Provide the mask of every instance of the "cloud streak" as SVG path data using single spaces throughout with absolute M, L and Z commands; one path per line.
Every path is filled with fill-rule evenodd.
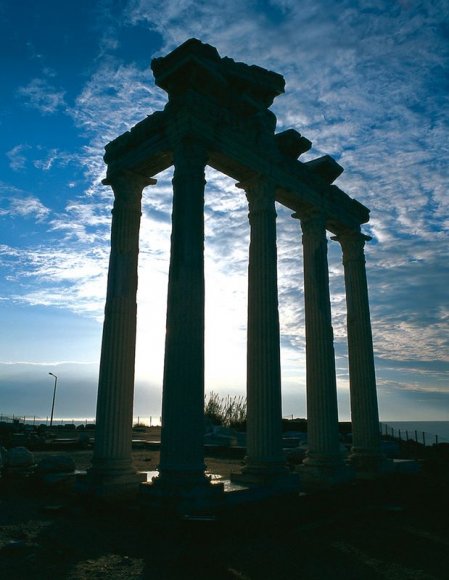
M 66 105 L 64 100 L 65 92 L 55 88 L 46 78 L 34 78 L 25 86 L 18 88 L 18 94 L 20 98 L 22 98 L 26 106 L 35 109 L 44 115 L 52 115 L 60 111 L 65 109 Z
M 76 193 L 55 211 L 35 195 L 22 192 L 20 198 L 3 189 L 0 218 L 34 219 L 46 228 L 44 241 L 21 247 L 9 241 L 0 253 L 11 284 L 10 299 L 32 305 L 56 306 L 101 319 L 105 292 L 112 192 L 100 184 L 106 170 L 102 158 L 104 145 L 167 103 L 165 93 L 154 86 L 149 69 L 127 60 L 120 52 L 119 32 L 144 27 L 156 33 L 159 43 L 148 50 L 148 59 L 168 52 L 192 35 L 217 47 L 221 55 L 278 71 L 286 77 L 286 92 L 272 105 L 278 119 L 278 131 L 294 127 L 314 143 L 304 160 L 330 153 L 346 170 L 336 184 L 371 209 L 371 220 L 363 230 L 374 238 L 366 248 L 376 360 L 381 390 L 446 389 L 441 376 L 430 369 L 419 369 L 418 363 L 445 363 L 449 361 L 449 313 L 447 302 L 449 216 L 448 115 L 447 69 L 449 61 L 447 27 L 449 8 L 443 0 L 410 3 L 292 0 L 273 0 L 269 2 L 218 2 L 134 0 L 123 4 L 123 11 L 105 20 L 97 58 L 86 68 L 85 81 L 71 101 L 66 88 L 53 76 L 43 73 L 20 88 L 19 99 L 43 115 L 67 115 L 83 142 L 76 152 L 66 152 L 57 146 L 39 150 L 23 143 L 10 148 L 7 155 L 10 168 L 18 175 L 32 166 L 47 175 L 62 167 L 70 167 L 76 175 L 71 181 Z M 212 280 L 207 301 L 211 358 L 218 335 L 213 324 L 222 325 L 228 344 L 235 336 L 236 350 L 243 349 L 246 324 L 246 278 L 249 236 L 246 199 L 231 179 L 208 169 L 205 213 L 207 277 Z M 279 293 L 284 369 L 289 382 L 303 383 L 305 347 L 301 234 L 299 224 L 284 207 L 278 207 L 278 251 Z M 171 171 L 166 172 L 144 192 L 140 260 L 139 313 L 149 317 L 153 303 L 164 313 L 171 216 Z M 344 384 L 347 360 L 345 291 L 339 244 L 328 242 L 333 322 L 340 376 Z M 406 373 L 390 365 L 411 360 L 416 367 Z M 159 338 L 163 343 L 164 314 L 157 318 Z M 218 355 L 209 369 L 220 368 Z M 141 336 L 149 335 L 142 323 Z

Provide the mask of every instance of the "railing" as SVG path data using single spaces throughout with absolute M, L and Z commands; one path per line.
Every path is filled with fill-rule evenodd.
M 386 436 L 393 439 L 406 442 L 411 441 L 427 446 L 437 445 L 440 443 L 449 443 L 449 439 L 442 437 L 437 434 L 419 430 L 409 429 L 402 429 L 393 427 L 385 423 L 380 423 L 380 432 L 382 436 Z

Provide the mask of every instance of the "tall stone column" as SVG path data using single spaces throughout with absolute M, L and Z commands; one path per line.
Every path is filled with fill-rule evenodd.
M 352 422 L 353 445 L 350 458 L 351 462 L 357 470 L 362 472 L 378 470 L 383 459 L 380 449 L 379 419 L 378 410 L 372 336 L 364 249 L 365 241 L 372 239 L 358 232 L 352 232 L 334 237 L 341 245 L 343 253 L 343 260 L 346 292 L 347 314 L 347 329 L 349 364 L 351 408 Z
M 324 217 L 319 212 L 311 212 L 300 216 L 292 215 L 300 218 L 302 231 L 304 284 L 306 347 L 306 380 L 308 436 L 308 452 L 301 471 L 303 478 L 324 485 L 335 483 L 340 480 L 343 472 L 343 463 L 339 447 L 338 417 L 335 364 L 329 285 L 326 230 Z
M 136 312 L 137 274 L 142 191 L 145 186 L 156 183 L 156 180 L 124 171 L 102 182 L 111 186 L 114 192 L 115 200 L 112 212 L 111 245 L 100 367 L 96 420 L 95 443 L 92 465 L 87 479 L 94 492 L 105 494 L 124 491 L 131 486 L 136 487 L 138 481 L 131 457 L 135 356 L 136 330 Z
M 267 483 L 275 477 L 286 474 L 285 462 L 282 452 L 282 420 L 280 354 L 280 339 L 278 305 L 276 226 L 275 195 L 275 184 L 268 180 L 259 178 L 240 185 L 246 192 L 249 205 L 250 239 L 248 279 L 247 367 L 247 464 L 240 476 L 236 474 L 232 479 L 257 483 Z
M 205 476 L 204 453 L 204 333 L 205 321 L 204 240 L 204 206 L 205 168 L 207 161 L 207 152 L 201 144 L 192 140 L 187 140 L 174 150 L 173 204 L 170 265 L 169 273 L 163 392 L 161 444 L 159 474 L 153 481 L 152 487 L 164 493 L 184 494 L 193 489 L 208 487 L 210 481 Z

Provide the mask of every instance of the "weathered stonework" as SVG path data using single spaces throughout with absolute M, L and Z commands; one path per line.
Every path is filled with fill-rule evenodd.
M 111 233 L 111 248 L 101 354 L 97 407 L 95 445 L 92 466 L 87 475 L 86 484 L 93 492 L 102 495 L 120 493 L 130 487 L 135 487 L 139 480 L 132 465 L 131 452 L 135 362 L 137 273 L 142 190 L 148 185 L 155 184 L 156 180 L 139 175 L 129 171 L 121 171 L 104 182 L 112 187 L 115 197 Z
M 367 282 L 365 264 L 364 245 L 370 238 L 358 232 L 352 232 L 333 237 L 342 245 L 347 309 L 347 330 L 349 361 L 350 389 L 353 443 L 350 457 L 350 461 L 360 474 L 377 473 L 384 462 L 384 458 L 380 452 L 379 423 L 372 336 L 371 328 Z
M 275 192 L 275 184 L 267 179 L 255 179 L 238 186 L 246 191 L 249 207 L 250 238 L 248 278 L 247 365 L 247 450 L 246 465 L 241 474 L 233 476 L 235 481 L 254 483 L 266 483 L 284 475 L 286 471 L 284 458 L 282 452 L 282 425 L 280 347 L 278 303 Z
M 147 497 L 166 498 L 186 504 L 217 497 L 218 489 L 205 476 L 203 449 L 204 356 L 204 235 L 203 212 L 206 163 L 236 180 L 248 197 L 251 235 L 249 258 L 247 387 L 248 395 L 248 432 L 247 465 L 240 475 L 252 483 L 275 485 L 285 472 L 281 439 L 281 387 L 277 277 L 275 200 L 291 209 L 300 220 L 303 234 L 307 356 L 307 387 L 310 451 L 302 469 L 308 479 L 322 478 L 331 483 L 344 471 L 338 442 L 335 370 L 328 281 L 326 231 L 332 232 L 342 244 L 348 304 L 348 332 L 354 436 L 353 465 L 367 465 L 368 458 L 378 458 L 377 408 L 366 280 L 360 227 L 369 220 L 369 210 L 332 184 L 344 169 L 327 155 L 305 163 L 297 159 L 312 146 L 309 140 L 293 129 L 276 134 L 276 117 L 269 109 L 274 99 L 285 91 L 282 75 L 221 57 L 215 48 L 192 38 L 165 57 L 152 60 L 155 83 L 169 94 L 165 110 L 154 113 L 106 146 L 107 182 L 112 185 L 116 198 L 112 228 L 111 257 L 104 328 L 97 416 L 98 440 L 91 472 L 99 481 L 100 474 L 122 474 L 123 481 L 135 481 L 130 458 L 131 422 L 134 364 L 138 237 L 142 188 L 158 173 L 174 164 L 172 229 L 163 392 L 163 423 L 159 477 L 142 488 Z

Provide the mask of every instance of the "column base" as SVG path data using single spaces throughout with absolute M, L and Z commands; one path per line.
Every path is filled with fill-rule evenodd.
M 139 489 L 139 501 L 145 507 L 150 507 L 156 511 L 177 516 L 208 515 L 223 507 L 224 499 L 224 487 L 222 483 L 212 483 L 211 479 L 202 472 L 162 472 L 150 482 L 141 483 Z
M 301 488 L 307 491 L 312 491 L 328 489 L 337 485 L 342 485 L 354 480 L 356 475 L 354 469 L 346 465 L 339 457 L 329 456 L 328 458 L 322 457 L 307 457 L 301 465 L 296 470 L 300 477 L 301 484 Z
M 231 481 L 240 485 L 277 486 L 289 486 L 299 482 L 298 477 L 290 472 L 283 461 L 282 462 L 264 463 L 250 463 L 239 473 L 231 473 Z
M 353 449 L 350 454 L 348 460 L 349 465 L 355 470 L 358 479 L 370 479 L 382 474 L 387 470 L 387 460 L 385 456 L 378 451 L 374 451 L 357 449 L 358 450 Z
M 106 499 L 128 499 L 137 495 L 140 483 L 146 479 L 146 474 L 138 473 L 132 468 L 125 469 L 117 469 L 97 468 L 93 467 L 85 474 L 78 476 L 75 488 L 78 493 Z

